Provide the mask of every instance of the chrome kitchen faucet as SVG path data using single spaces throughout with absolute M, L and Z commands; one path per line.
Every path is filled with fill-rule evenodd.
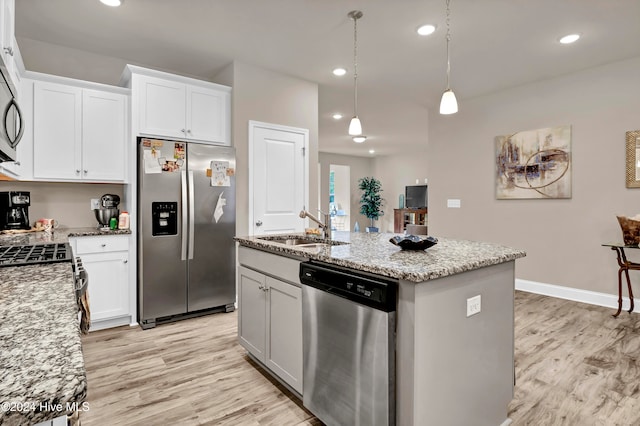
M 323 238 L 330 239 L 330 233 L 331 229 L 330 222 L 330 215 L 319 210 L 318 210 L 324 217 L 324 222 L 321 221 L 313 215 L 305 210 L 301 210 L 299 216 L 303 219 L 307 217 L 318 224 L 323 233 Z

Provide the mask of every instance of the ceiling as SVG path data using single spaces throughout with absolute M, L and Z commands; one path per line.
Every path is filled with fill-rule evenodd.
M 446 83 L 445 0 L 125 0 L 120 8 L 107 7 L 95 0 L 17 0 L 16 5 L 16 36 L 87 51 L 141 65 L 209 79 L 234 59 L 319 83 L 319 151 L 368 156 L 369 149 L 376 149 L 376 155 L 387 155 L 409 150 L 427 150 L 428 109 L 436 111 Z M 640 56 L 640 0 L 451 0 L 451 83 L 462 112 L 466 100 L 508 88 L 612 62 Z M 346 15 L 356 8 L 365 14 L 358 22 L 358 112 L 368 139 L 364 144 L 355 144 L 347 135 L 348 122 L 353 111 L 353 22 Z M 436 24 L 437 29 L 431 36 L 419 37 L 414 30 L 422 23 Z M 576 31 L 583 37 L 574 45 L 560 45 L 557 38 Z M 331 70 L 337 66 L 347 67 L 349 74 L 340 78 L 332 75 Z M 336 111 L 346 116 L 339 122 L 330 117 Z M 111 84 L 117 84 L 120 75 L 114 75 Z

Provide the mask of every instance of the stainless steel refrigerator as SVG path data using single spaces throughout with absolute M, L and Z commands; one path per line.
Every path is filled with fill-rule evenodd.
M 217 311 L 233 311 L 236 298 L 235 283 L 235 244 L 233 238 L 235 234 L 235 152 L 233 148 L 165 140 L 138 138 L 138 229 L 138 320 L 143 329 L 151 328 L 159 323 Z

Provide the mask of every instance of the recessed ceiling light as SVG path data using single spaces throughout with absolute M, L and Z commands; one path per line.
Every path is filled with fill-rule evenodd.
M 426 36 L 431 34 L 435 31 L 436 27 L 436 26 L 429 24 L 419 26 L 416 31 L 419 35 L 424 36 Z
M 580 35 L 578 34 L 569 34 L 571 35 L 567 35 L 559 39 L 559 42 L 562 44 L 570 44 L 576 42 L 580 37 Z
M 344 68 L 336 68 L 331 72 L 336 76 L 343 76 L 346 74 L 347 70 Z
M 341 120 L 339 119 L 343 118 L 343 115 L 339 113 L 336 113 L 332 115 L 332 118 L 336 120 Z
M 353 138 L 354 142 L 358 143 L 362 143 L 366 141 L 367 137 L 363 135 L 358 135 L 360 136 L 354 136 Z
M 375 150 L 374 149 L 370 149 L 369 152 L 370 154 L 374 154 L 375 152 Z
M 123 2 L 125 0 L 100 0 L 100 2 L 108 6 L 115 7 L 116 7 L 120 6 Z

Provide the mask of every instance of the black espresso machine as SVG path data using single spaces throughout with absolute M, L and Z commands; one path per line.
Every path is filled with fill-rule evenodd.
M 9 192 L 0 192 L 0 230 L 31 229 L 28 213 L 28 209 L 30 205 L 30 192 L 24 191 L 11 191 Z

